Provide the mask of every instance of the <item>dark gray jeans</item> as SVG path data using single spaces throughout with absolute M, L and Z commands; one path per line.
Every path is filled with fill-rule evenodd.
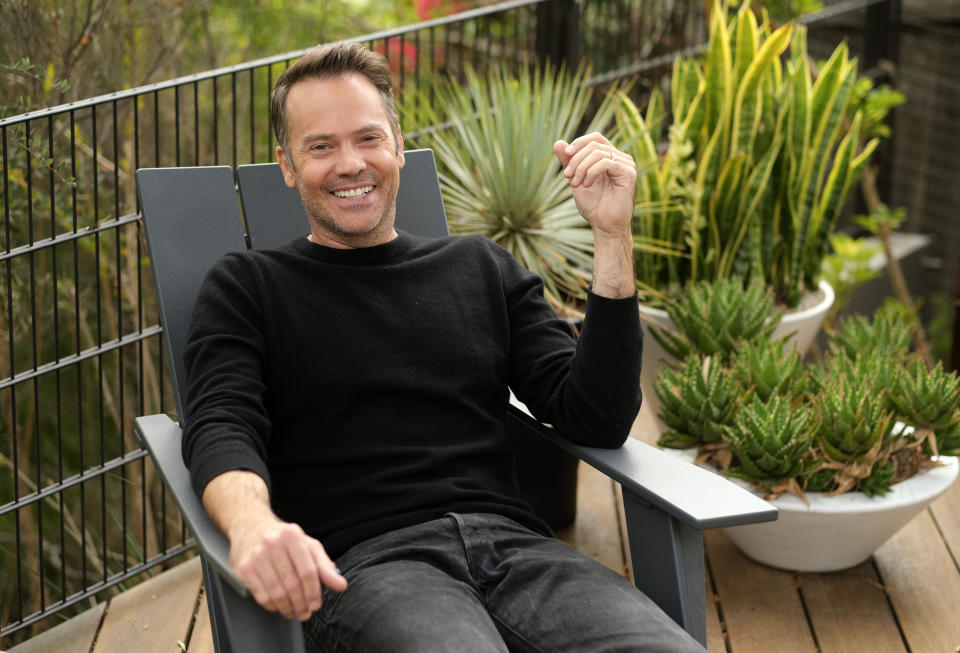
M 559 541 L 539 535 L 506 518 L 487 514 L 450 514 L 441 519 L 387 533 L 354 546 L 335 562 L 350 584 L 343 594 L 324 591 L 323 606 L 304 626 L 308 650 L 399 653 L 515 651 L 567 652 L 701 651 L 705 650 L 624 578 Z

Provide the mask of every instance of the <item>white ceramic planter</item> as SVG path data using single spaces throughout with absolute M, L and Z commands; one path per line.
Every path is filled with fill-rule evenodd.
M 892 491 L 886 495 L 871 498 L 860 492 L 851 492 L 828 498 L 824 493 L 806 492 L 809 505 L 793 494 L 784 494 L 769 502 L 780 510 L 777 521 L 727 528 L 723 530 L 743 553 L 758 562 L 785 570 L 805 572 L 828 572 L 850 568 L 865 561 L 892 536 L 944 492 L 956 480 L 960 466 L 957 457 L 940 456 L 940 465 L 892 486 Z M 697 455 L 695 450 L 666 450 L 671 454 L 692 463 Z M 730 481 L 755 492 L 748 483 L 731 477 Z M 707 469 L 716 472 L 712 466 L 702 465 Z
M 954 457 L 940 457 L 942 464 L 895 485 L 890 493 L 882 497 L 870 498 L 859 492 L 850 492 L 834 497 L 827 497 L 822 493 L 807 493 L 808 505 L 795 495 L 785 494 L 770 502 L 780 510 L 778 521 L 723 529 L 743 553 L 758 562 L 782 569 L 804 572 L 825 572 L 846 569 L 864 562 L 884 543 L 925 508 L 954 482 L 958 474 L 958 460 Z
M 645 410 L 655 417 L 661 434 L 666 428 L 658 418 L 660 403 L 653 390 L 653 383 L 664 360 L 673 359 L 649 333 L 649 326 L 669 330 L 673 329 L 674 325 L 664 310 L 640 305 L 640 316 L 646 332 L 644 339 L 641 375 L 641 385 Z M 808 351 L 835 299 L 834 289 L 825 281 L 821 281 L 819 287 L 824 296 L 820 302 L 807 309 L 785 314 L 772 337 L 778 337 L 792 333 L 790 340 L 802 355 Z

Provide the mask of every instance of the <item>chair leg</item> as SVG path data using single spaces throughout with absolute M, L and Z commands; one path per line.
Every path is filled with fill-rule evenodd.
M 623 499 L 636 586 L 699 642 L 706 646 L 705 582 L 702 532 L 677 520 L 632 494 L 624 492 Z
M 295 619 L 287 619 L 278 613 L 269 612 L 260 607 L 251 596 L 241 596 L 225 581 L 208 567 L 204 560 L 203 567 L 214 646 L 217 653 L 305 653 L 302 623 Z
M 223 610 L 223 601 L 219 594 L 218 585 L 213 578 L 214 574 L 205 558 L 201 558 L 201 563 L 213 642 L 216 653 L 233 653 L 226 631 Z

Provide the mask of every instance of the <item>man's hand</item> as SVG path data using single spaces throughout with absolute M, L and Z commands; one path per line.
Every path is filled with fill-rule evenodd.
M 617 149 L 602 135 L 595 132 L 578 138 L 570 143 L 561 140 L 554 143 L 554 151 L 570 183 L 578 211 L 595 229 L 608 234 L 618 236 L 631 233 L 631 227 L 636 179 L 636 166 L 631 156 Z
M 561 140 L 554 143 L 554 151 L 572 188 L 572 192 L 578 211 L 592 225 L 595 243 L 594 268 L 592 289 L 595 294 L 611 298 L 624 298 L 634 295 L 633 245 L 631 223 L 633 214 L 636 177 L 636 166 L 631 156 L 617 149 L 600 133 L 592 133 L 573 140 L 570 144 Z
M 345 591 L 348 582 L 339 573 L 319 541 L 305 534 L 298 525 L 284 522 L 275 516 L 269 505 L 266 485 L 260 477 L 250 472 L 234 471 L 217 476 L 205 488 L 202 499 L 204 507 L 230 540 L 230 566 L 261 606 L 268 610 L 279 612 L 289 619 L 295 617 L 303 621 L 321 607 L 322 588 L 326 586 L 335 591 Z

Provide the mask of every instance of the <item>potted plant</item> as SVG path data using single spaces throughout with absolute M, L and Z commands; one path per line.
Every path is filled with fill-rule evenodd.
M 805 27 L 788 23 L 775 29 L 764 13 L 760 22 L 746 1 L 729 21 L 725 3 L 714 0 L 707 53 L 701 58 L 677 58 L 670 81 L 670 126 L 665 125 L 665 100 L 655 89 L 643 115 L 623 91 L 616 120 L 638 166 L 637 209 L 634 224 L 637 239 L 661 243 L 661 251 L 638 251 L 635 256 L 636 275 L 642 296 L 641 312 L 646 323 L 668 329 L 669 321 L 658 307 L 664 294 L 691 281 L 739 277 L 758 279 L 773 290 L 777 304 L 788 309 L 775 336 L 794 333 L 792 342 L 804 353 L 811 344 L 834 298 L 832 289 L 820 279 L 822 263 L 844 201 L 862 173 L 879 141 L 867 127 L 882 121 L 886 111 L 865 110 L 871 81 L 857 79 L 857 61 L 850 58 L 846 44 L 839 45 L 826 62 L 818 66 L 807 56 Z M 652 380 L 664 355 L 655 342 L 644 351 L 642 383 L 647 396 L 652 396 Z
M 784 349 L 784 338 L 772 340 L 761 330 L 739 339 L 732 337 L 735 327 L 719 331 L 705 308 L 734 293 L 736 280 L 695 284 L 668 306 L 679 330 L 661 343 L 684 360 L 664 367 L 654 384 L 661 401 L 660 417 L 669 427 L 659 444 L 685 450 L 723 473 L 746 483 L 775 503 L 781 512 L 777 523 L 727 529 L 732 541 L 751 558 L 774 566 L 801 571 L 829 571 L 859 564 L 950 485 L 957 475 L 960 446 L 960 378 L 938 366 L 929 369 L 910 348 L 912 327 L 896 305 L 885 307 L 871 320 L 861 316 L 847 318 L 828 336 L 829 350 L 822 363 L 804 365 L 797 351 Z M 770 308 L 773 293 L 756 283 L 739 292 L 740 314 L 753 315 Z

